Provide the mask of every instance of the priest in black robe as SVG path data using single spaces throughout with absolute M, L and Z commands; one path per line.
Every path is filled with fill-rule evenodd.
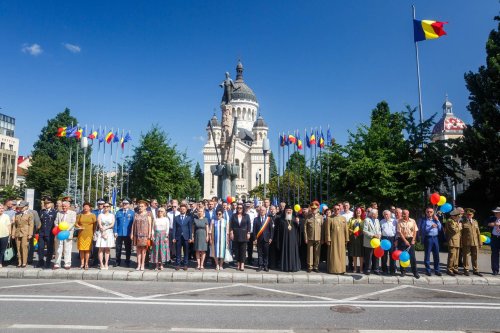
M 269 210 L 269 216 L 273 224 L 273 238 L 269 248 L 269 268 L 274 269 L 280 269 L 280 260 L 281 256 L 280 247 L 280 243 L 279 224 L 280 216 L 277 212 L 277 208 L 275 206 L 271 206 Z
M 284 213 L 278 221 L 280 238 L 281 264 L 281 271 L 286 272 L 298 272 L 301 268 L 299 249 L 300 223 L 299 217 L 294 216 L 291 206 L 286 205 Z

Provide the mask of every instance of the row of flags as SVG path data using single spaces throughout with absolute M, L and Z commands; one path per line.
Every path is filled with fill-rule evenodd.
M 331 146 L 335 144 L 335 140 L 333 139 L 329 128 L 328 127 L 326 141 L 322 130 L 312 130 L 308 133 L 306 128 L 305 133 L 305 142 L 308 148 L 316 146 L 321 149 L 325 148 L 325 143 L 327 146 Z M 303 142 L 300 136 L 299 130 L 296 130 L 291 133 L 285 134 L 284 132 L 279 135 L 279 141 L 281 147 L 290 146 L 296 145 L 299 150 L 303 150 Z
M 59 127 L 56 134 L 56 137 L 76 138 L 78 141 L 83 137 L 93 140 L 98 140 L 99 143 L 106 142 L 107 144 L 116 143 L 120 143 L 123 150 L 126 143 L 132 140 L 130 132 L 119 134 L 117 130 L 116 132 L 110 131 L 107 133 L 103 130 L 99 131 L 92 129 L 87 135 L 86 128 L 82 128 L 77 126 L 68 126 L 66 127 Z

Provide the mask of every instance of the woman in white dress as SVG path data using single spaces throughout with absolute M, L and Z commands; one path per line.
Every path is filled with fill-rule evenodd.
M 110 211 L 110 204 L 105 202 L 104 206 L 103 211 L 98 217 L 98 230 L 97 235 L 96 246 L 99 250 L 98 256 L 100 265 L 100 269 L 107 270 L 108 268 L 110 253 L 110 248 L 115 248 L 115 241 L 114 237 L 113 228 L 115 221 L 115 217 Z M 103 255 L 105 260 L 103 263 Z

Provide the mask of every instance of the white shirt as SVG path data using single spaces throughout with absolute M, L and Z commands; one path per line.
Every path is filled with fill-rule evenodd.
M 345 210 L 343 214 L 341 214 L 341 215 L 346 218 L 347 222 L 348 221 L 352 218 L 354 213 L 353 212 L 349 210 L 349 211 L 346 212 Z
M 254 232 L 253 231 L 253 228 L 254 220 L 257 215 L 257 212 L 253 209 L 249 209 L 247 212 L 248 215 L 250 219 L 250 226 L 251 224 L 250 233 Z
M 170 229 L 173 229 L 173 221 L 174 217 L 180 215 L 180 212 L 178 211 L 175 212 L 175 215 L 173 211 L 171 211 L 167 213 L 167 217 L 169 221 L 169 223 L 168 224 Z
M 162 218 L 157 218 L 155 221 L 155 230 L 158 231 L 164 231 L 169 229 L 170 227 L 170 223 L 169 218 L 165 217 L 160 217 Z
M 394 219 L 390 219 L 388 222 L 386 219 L 382 219 L 380 222 L 381 226 L 381 232 L 382 236 L 391 237 L 395 237 L 396 235 L 396 231 L 397 221 Z

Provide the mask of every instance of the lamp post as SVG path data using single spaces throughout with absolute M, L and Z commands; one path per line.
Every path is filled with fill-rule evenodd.
M 270 150 L 270 145 L 269 140 L 267 137 L 263 139 L 263 143 L 262 147 L 264 160 L 264 200 L 267 196 L 266 179 L 266 156 L 269 150 Z
M 83 158 L 83 170 L 82 177 L 81 196 L 81 202 L 82 206 L 85 201 L 84 199 L 85 183 L 86 163 L 86 158 L 87 150 L 89 145 L 88 140 L 88 138 L 84 136 L 85 137 L 82 137 L 80 142 L 80 146 L 83 150 L 84 155 Z M 75 195 L 75 203 L 77 202 L 77 198 Z

